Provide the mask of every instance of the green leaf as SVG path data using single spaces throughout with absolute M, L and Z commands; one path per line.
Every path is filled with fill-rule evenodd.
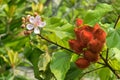
M 119 29 L 120 27 L 120 17 L 115 27 L 115 29 Z
M 52 60 L 50 64 L 50 68 L 52 72 L 55 76 L 57 79 L 58 80 L 64 80 L 66 74 L 70 67 L 70 63 L 71 55 L 67 53 L 64 51 L 61 51 L 53 53 Z
M 61 39 L 63 39 L 67 37 L 71 37 L 69 36 L 73 35 L 73 27 L 74 29 L 73 25 L 69 24 L 66 20 L 59 18 L 51 18 L 49 19 L 48 20 L 47 27 L 44 28 L 44 30 L 55 33 L 55 35 Z M 54 20 L 54 24 L 53 22 Z
M 112 67 L 116 70 L 119 70 L 120 68 L 119 64 L 120 66 L 120 50 L 116 48 L 112 48 L 111 50 L 110 48 L 109 55 L 111 55 L 110 58 L 111 56 L 111 60 L 109 62 Z
M 84 19 L 85 24 L 88 24 L 92 26 L 96 23 L 98 23 L 105 14 L 113 10 L 111 5 L 106 4 L 104 3 L 105 4 L 100 4 L 96 6 L 95 10 L 88 10 L 88 11 L 85 16 Z M 103 9 L 104 9 L 104 10 L 103 11 Z
M 48 28 L 51 29 L 52 28 L 53 29 L 57 27 L 61 26 L 67 23 L 68 22 L 64 19 L 59 18 L 55 17 L 50 18 L 46 19 L 47 26 L 46 24 L 47 27 L 44 28 Z
M 73 61 L 71 64 L 71 66 L 68 72 L 67 72 L 65 80 L 80 80 L 80 78 L 82 74 L 82 71 L 84 70 L 79 69 L 75 64 Z
M 0 54 L 1 59 L 2 57 L 3 59 L 6 63 L 9 63 L 9 61 L 5 56 L 1 55 Z
M 107 46 L 108 48 L 112 48 L 116 47 L 116 48 L 120 49 L 120 41 L 119 43 L 120 39 L 120 33 L 119 32 L 120 30 L 117 30 L 110 28 L 108 33 L 107 36 Z
M 100 69 L 98 74 L 100 78 L 100 80 L 112 80 L 110 79 L 114 76 L 108 68 L 103 68 L 101 69 Z
M 36 48 L 32 48 L 27 46 L 24 51 L 24 53 L 27 59 L 32 63 L 34 71 L 34 74 L 37 79 L 41 79 L 39 75 L 39 71 L 38 64 L 40 55 L 43 53 L 40 49 Z
M 115 55 L 114 57 L 119 61 L 120 61 L 120 50 L 116 48 L 113 48 L 113 53 L 114 51 Z
M 50 62 L 50 57 L 49 53 L 44 53 L 46 54 L 42 54 L 39 59 L 38 68 L 39 66 L 39 71 L 45 71 L 47 67 L 49 62 Z
M 58 44 L 64 47 L 69 48 L 69 46 L 68 42 L 69 38 L 61 39 L 57 36 L 56 35 L 55 33 L 51 33 L 51 34 L 48 35 L 50 36 L 46 35 L 49 39 L 49 40 L 53 41 L 53 42 Z

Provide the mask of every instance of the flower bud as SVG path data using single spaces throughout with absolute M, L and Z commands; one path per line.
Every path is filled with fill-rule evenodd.
M 25 28 L 26 27 L 24 23 L 23 25 L 22 23 L 21 28 Z

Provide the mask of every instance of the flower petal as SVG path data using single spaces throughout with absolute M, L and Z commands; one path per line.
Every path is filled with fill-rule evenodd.
M 31 24 L 27 24 L 26 28 L 29 30 L 32 30 L 34 27 L 35 26 Z
M 30 23 L 34 24 L 35 20 L 36 19 L 32 16 L 31 15 L 29 19 Z
M 34 23 L 35 26 L 39 26 L 39 25 L 41 22 L 41 18 L 38 14 L 35 18 Z
M 39 27 L 44 27 L 46 24 L 46 22 L 41 22 L 39 25 Z
M 35 28 L 34 29 L 34 33 L 36 34 L 40 34 L 40 31 L 38 27 L 37 27 Z
M 35 17 L 35 21 L 41 21 L 41 17 L 38 15 Z

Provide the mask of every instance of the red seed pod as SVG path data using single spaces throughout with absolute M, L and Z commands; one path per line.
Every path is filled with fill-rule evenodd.
M 101 51 L 104 44 L 105 43 L 103 43 L 96 39 L 92 39 L 88 44 L 88 49 L 95 53 L 99 53 Z
M 78 18 L 76 20 L 76 26 L 78 26 L 78 27 L 82 25 L 83 24 L 83 20 Z
M 93 27 L 87 26 L 89 25 L 84 25 L 83 28 L 83 30 L 85 30 L 92 33 L 93 31 Z
M 86 45 L 88 44 L 91 39 L 93 39 L 93 34 L 92 33 L 85 30 L 82 30 L 80 35 L 82 43 Z
M 99 29 L 94 32 L 94 37 L 99 40 L 103 43 L 104 43 L 106 38 L 106 33 L 101 29 Z
M 81 41 L 81 33 L 83 30 L 87 32 L 92 33 L 93 29 L 93 28 L 86 25 L 86 26 L 81 27 L 79 28 L 75 28 L 74 31 L 77 38 L 77 40 Z
M 100 30 L 100 25 L 99 24 L 95 24 L 93 28 L 93 33 L 97 31 L 99 28 Z
M 81 69 L 83 69 L 87 68 L 90 64 L 90 62 L 84 58 L 80 58 L 74 63 Z
M 81 39 L 80 35 L 81 31 L 81 28 L 75 28 L 74 30 L 76 37 L 79 42 L 82 42 L 80 41 Z
M 84 58 L 91 62 L 97 62 L 99 58 L 99 54 L 98 53 L 94 53 L 88 50 L 84 52 Z
M 83 48 L 82 44 L 81 44 L 76 40 L 69 40 L 69 44 L 71 49 L 75 51 L 75 53 L 79 54 L 83 52 L 82 50 Z

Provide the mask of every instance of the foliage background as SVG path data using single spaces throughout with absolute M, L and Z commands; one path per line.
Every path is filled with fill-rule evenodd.
M 92 26 L 96 23 L 99 23 L 103 29 L 107 32 L 106 47 L 109 48 L 109 52 L 108 56 L 110 65 L 116 70 L 119 75 L 120 67 L 119 68 L 120 63 L 120 57 L 119 59 L 120 51 L 120 19 L 116 24 L 116 26 L 114 26 L 118 16 L 119 16 L 120 12 L 120 0 L 0 0 L 0 79 L 5 80 L 30 80 L 29 77 L 23 76 L 19 75 L 21 74 L 16 74 L 16 70 L 19 66 L 20 67 L 34 70 L 34 72 L 36 79 L 43 80 L 80 80 L 82 75 L 84 75 L 84 72 L 98 68 L 102 66 L 102 65 L 96 63 L 91 65 L 90 67 L 84 70 L 79 69 L 75 66 L 74 62 L 78 56 L 57 46 L 46 41 L 42 39 L 38 36 L 34 34 L 32 34 L 29 36 L 24 36 L 23 31 L 24 30 L 20 27 L 22 23 L 21 18 L 29 14 L 31 15 L 35 12 L 37 12 L 43 17 L 47 24 L 45 28 L 42 30 L 41 34 L 46 38 L 64 47 L 69 48 L 68 41 L 69 39 L 73 39 L 74 38 L 74 34 L 73 30 L 75 26 L 75 19 L 77 18 L 81 18 L 83 19 L 85 24 L 88 24 Z M 82 77 L 84 79 L 89 78 L 87 79 L 94 80 L 116 80 L 116 76 L 107 68 L 102 68 L 93 72 L 89 73 Z M 105 57 L 107 57 L 105 53 L 101 54 Z M 100 62 L 104 62 L 101 59 Z

